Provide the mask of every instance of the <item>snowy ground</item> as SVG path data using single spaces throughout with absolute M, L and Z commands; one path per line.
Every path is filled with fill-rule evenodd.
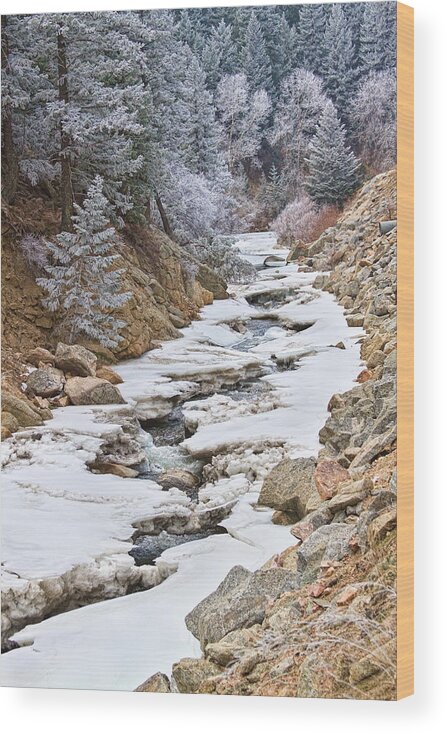
M 318 432 L 327 416 L 326 407 L 331 394 L 348 389 L 361 368 L 358 341 L 361 331 L 347 326 L 341 310 L 331 295 L 321 292 L 313 299 L 311 284 L 316 274 L 298 273 L 295 265 L 260 272 L 255 284 L 234 288 L 234 298 L 204 307 L 201 320 L 183 330 L 183 338 L 165 343 L 158 349 L 119 366 L 127 406 L 59 409 L 43 430 L 25 432 L 2 444 L 4 471 L 2 547 L 4 603 L 17 630 L 21 616 L 29 620 L 55 615 L 20 631 L 12 638 L 23 646 L 2 656 L 2 685 L 116 689 L 131 690 L 157 670 L 169 673 L 173 661 L 199 653 L 198 644 L 183 625 L 186 613 L 215 588 L 232 566 L 239 563 L 253 570 L 291 543 L 288 528 L 271 524 L 271 511 L 255 508 L 262 477 L 284 455 L 310 455 L 318 452 Z M 194 418 L 195 434 L 183 442 L 184 449 L 210 463 L 219 480 L 200 489 L 198 507 L 176 489 L 163 493 L 155 482 L 91 474 L 85 465 L 95 454 L 104 437 L 120 434 L 120 415 L 133 408 L 139 417 L 149 419 L 163 417 L 186 398 L 185 415 Z M 129 552 L 133 530 L 161 515 L 185 519 L 234 502 L 231 514 L 222 523 L 229 532 L 166 550 L 154 566 L 134 566 Z M 267 388 L 266 399 L 237 401 L 219 394 L 219 388 L 260 376 Z M 246 335 L 230 327 L 232 323 L 267 316 L 278 321 L 249 351 L 240 351 Z M 248 257 L 281 253 L 271 232 L 240 237 L 238 245 Z M 284 291 L 288 297 L 269 311 L 249 305 L 244 296 Z M 72 595 L 71 606 L 90 605 L 62 613 L 59 607 L 67 594 Z M 301 332 L 288 328 L 305 322 L 314 324 Z M 294 363 L 296 368 L 275 372 L 275 366 Z M 199 401 L 194 398 L 209 391 L 212 395 Z M 149 590 L 121 596 L 142 587 Z M 334 347 L 343 340 L 345 351 Z

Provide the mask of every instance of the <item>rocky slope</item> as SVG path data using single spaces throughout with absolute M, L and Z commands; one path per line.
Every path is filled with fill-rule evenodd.
M 330 415 L 320 432 L 321 450 L 314 459 L 283 459 L 266 479 L 258 501 L 276 509 L 276 522 L 295 523 L 290 530 L 298 543 L 271 560 L 261 571 L 253 572 L 235 566 L 216 590 L 186 616 L 187 627 L 200 641 L 204 657 L 183 659 L 173 666 L 172 679 L 158 672 L 136 690 L 251 695 L 395 699 L 396 603 L 396 230 L 379 236 L 378 221 L 395 217 L 396 172 L 389 172 L 368 182 L 334 227 L 330 228 L 299 257 L 300 265 L 330 274 L 317 276 L 315 287 L 332 292 L 344 307 L 348 324 L 363 326 L 365 334 L 361 347 L 365 367 L 357 378 L 358 385 L 342 395 L 333 395 L 328 407 Z
M 113 352 L 87 340 L 79 340 L 82 345 L 95 353 L 103 364 L 110 364 L 120 360 L 139 356 L 162 340 L 178 336 L 177 329 L 187 325 L 197 315 L 200 308 L 214 299 L 227 297 L 225 282 L 208 267 L 199 263 L 156 228 L 146 228 L 130 225 L 122 233 L 119 267 L 124 267 L 123 290 L 132 292 L 132 297 L 115 315 L 127 323 L 122 332 L 123 339 Z M 29 198 L 15 207 L 5 207 L 2 213 L 3 245 L 2 256 L 2 375 L 3 411 L 14 417 L 4 416 L 2 436 L 6 437 L 18 427 L 37 425 L 49 417 L 48 408 L 22 389 L 30 368 L 38 365 L 27 360 L 26 355 L 34 346 L 52 351 L 64 337 L 53 315 L 44 309 L 41 302 L 43 293 L 34 280 L 41 273 L 28 259 L 20 244 L 26 235 L 49 238 L 57 233 L 58 217 L 56 212 L 49 210 L 45 199 Z

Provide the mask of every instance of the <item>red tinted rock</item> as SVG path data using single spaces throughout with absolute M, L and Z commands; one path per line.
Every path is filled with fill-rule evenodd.
M 317 465 L 314 476 L 315 485 L 322 499 L 325 500 L 332 498 L 336 494 L 338 486 L 341 482 L 348 480 L 350 476 L 347 470 L 334 460 L 324 460 Z
M 338 606 L 345 606 L 349 604 L 354 599 L 357 594 L 357 590 L 351 586 L 347 586 L 337 597 L 336 602 Z
M 372 379 L 374 375 L 372 371 L 368 369 L 363 369 L 359 374 L 355 380 L 359 383 L 363 383 Z

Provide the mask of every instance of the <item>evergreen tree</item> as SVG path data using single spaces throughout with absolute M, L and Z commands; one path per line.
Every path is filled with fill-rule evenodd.
M 272 164 L 261 195 L 261 203 L 266 212 L 267 216 L 271 219 L 279 213 L 286 203 L 286 192 L 283 177 L 276 166 Z
M 328 101 L 323 91 L 322 80 L 311 72 L 303 69 L 298 69 L 282 82 L 280 99 L 277 106 L 271 139 L 281 163 L 281 167 L 289 195 L 292 199 L 300 192 L 302 185 L 302 179 L 306 169 L 306 160 L 309 142 L 314 134 L 322 112 Z
M 202 55 L 202 64 L 206 74 L 208 87 L 214 91 L 217 87 L 219 80 L 225 75 L 234 73 L 237 66 L 237 56 L 235 44 L 233 43 L 230 26 L 222 20 L 217 27 L 213 28 L 210 36 L 204 47 Z
M 265 42 L 261 27 L 257 19 L 254 11 L 252 11 L 247 28 L 245 43 L 241 53 L 241 66 L 247 78 L 249 89 L 252 93 L 262 88 L 270 92 L 272 85 L 271 70 Z
M 211 93 L 206 89 L 206 76 L 196 56 L 191 56 L 186 70 L 184 84 L 184 120 L 180 130 L 181 136 L 181 148 L 183 152 L 182 158 L 189 170 L 193 173 L 216 178 L 223 173 L 223 158 L 220 152 L 220 130 L 215 118 L 215 110 Z
M 374 71 L 381 71 L 395 66 L 395 54 L 396 44 L 395 35 L 396 27 L 395 12 L 390 14 L 392 3 L 382 2 L 373 2 L 365 5 L 360 37 L 360 65 L 364 74 Z
M 337 115 L 337 112 L 333 104 L 329 102 L 323 112 L 315 134 L 309 146 L 309 154 L 308 161 L 309 171 L 306 181 L 306 187 L 313 200 L 318 204 L 327 204 L 341 207 L 346 200 L 358 185 L 359 179 L 358 171 L 359 163 L 347 143 L 345 130 Z
M 57 152 L 54 147 L 54 112 L 49 106 L 55 102 L 54 88 L 46 70 L 39 67 L 38 60 L 47 58 L 48 48 L 44 34 L 34 32 L 34 16 L 3 16 L 2 21 L 2 189 L 5 201 L 13 201 L 19 177 L 34 186 L 38 184 L 50 185 L 58 176 Z
M 357 76 L 355 65 L 354 50 L 351 29 L 342 5 L 336 3 L 332 8 L 327 24 L 324 39 L 325 60 L 324 67 L 325 90 L 334 103 L 343 122 L 348 119 L 348 107 L 354 93 Z
M 118 241 L 116 230 L 109 226 L 111 207 L 103 193 L 103 180 L 98 175 L 89 188 L 82 207 L 74 203 L 73 232 L 63 232 L 58 235 L 55 242 L 47 242 L 53 264 L 45 266 L 48 277 L 36 280 L 47 293 L 43 304 L 52 312 L 60 312 L 64 314 L 62 325 L 68 341 L 72 343 L 82 334 L 108 347 L 115 347 L 122 338 L 118 331 L 126 325 L 124 321 L 116 319 L 112 311 L 122 306 L 132 295 L 121 291 L 121 277 L 124 271 L 113 267 L 119 256 L 115 252 Z
M 394 2 L 388 2 L 385 13 L 387 22 L 387 32 L 385 42 L 385 55 L 387 68 L 392 69 L 396 67 L 397 63 L 397 4 Z
M 307 4 L 300 6 L 298 33 L 298 55 L 300 65 L 316 74 L 320 74 L 323 66 L 324 56 L 323 42 L 326 25 L 326 19 L 325 6 L 318 4 L 314 5 Z
M 352 35 L 352 40 L 354 48 L 355 66 L 359 68 L 360 62 L 359 58 L 360 44 L 360 34 L 364 11 L 366 3 L 362 2 L 355 2 L 353 3 L 347 3 L 343 4 L 343 10 L 349 22 Z

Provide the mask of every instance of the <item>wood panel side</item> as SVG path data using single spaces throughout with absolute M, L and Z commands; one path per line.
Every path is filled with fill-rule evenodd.
M 397 2 L 397 202 L 398 230 L 397 263 L 397 385 L 397 487 L 397 551 L 398 555 L 397 584 L 397 699 L 411 695 L 414 691 L 414 502 L 413 494 L 414 478 L 414 342 L 413 308 L 414 304 L 414 211 L 414 99 L 414 9 Z

